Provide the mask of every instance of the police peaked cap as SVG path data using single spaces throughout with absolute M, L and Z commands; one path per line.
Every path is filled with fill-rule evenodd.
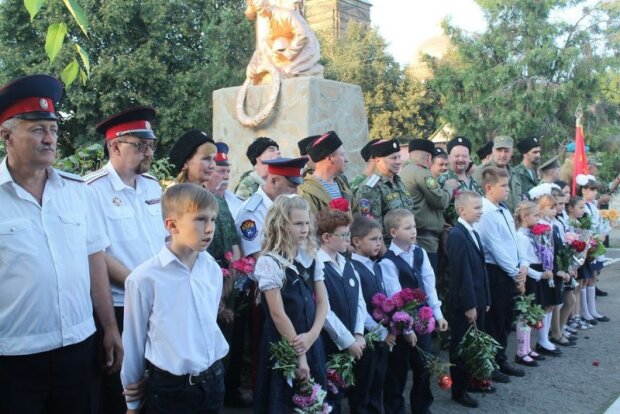
M 521 154 L 525 154 L 528 152 L 532 149 L 538 147 L 542 146 L 541 145 L 540 139 L 535 137 L 529 137 L 531 138 L 526 138 L 521 140 L 517 143 L 517 147 L 518 149 Z
M 138 106 L 123 111 L 109 117 L 97 125 L 95 129 L 100 134 L 104 135 L 106 140 L 114 139 L 120 136 L 130 135 L 145 139 L 156 139 L 150 123 L 156 118 L 156 110 L 148 106 Z
M 257 164 L 257 158 L 262 155 L 262 153 L 270 147 L 274 146 L 279 149 L 279 145 L 272 139 L 268 137 L 259 137 L 254 140 L 248 147 L 246 151 L 246 155 L 249 160 L 253 166 Z
M 329 131 L 319 137 L 313 141 L 311 145 L 307 147 L 307 151 L 310 158 L 315 163 L 320 161 L 326 158 L 339 148 L 343 144 L 341 140 L 337 134 L 333 131 Z
M 181 170 L 185 162 L 193 155 L 197 148 L 207 142 L 215 144 L 212 138 L 206 133 L 197 129 L 191 129 L 193 130 L 186 131 L 173 145 L 169 153 L 169 158 L 175 169 L 175 174 L 178 174 Z
M 469 152 L 471 152 L 472 146 L 471 141 L 467 138 L 463 136 L 459 136 L 450 140 L 447 144 L 447 153 L 449 154 L 454 147 L 457 146 L 463 146 L 467 148 Z
M 37 74 L 16 79 L 0 88 L 0 124 L 10 119 L 15 118 L 31 120 L 38 120 L 42 119 L 57 120 L 55 110 L 55 106 L 61 98 L 63 89 L 62 85 L 59 80 L 51 76 L 42 74 Z
M 217 153 L 215 159 L 216 165 L 221 166 L 229 166 L 230 164 L 228 156 L 229 150 L 229 146 L 224 142 L 216 142 L 215 145 L 217 149 Z
M 307 156 L 308 154 L 308 148 L 314 141 L 320 137 L 320 135 L 314 135 L 301 139 L 298 143 L 298 148 L 301 156 Z
M 302 169 L 304 168 L 308 160 L 305 156 L 295 158 L 279 158 L 263 161 L 268 167 L 268 173 L 271 174 L 283 176 L 293 183 L 299 185 L 303 183 Z
M 408 146 L 409 152 L 415 151 L 417 150 L 426 152 L 430 154 L 433 154 L 435 146 L 433 142 L 429 140 L 420 138 L 415 138 L 410 141 Z
M 370 146 L 370 154 L 372 158 L 379 158 L 388 156 L 400 151 L 400 146 L 397 140 L 392 139 L 390 140 L 380 140 L 376 142 Z

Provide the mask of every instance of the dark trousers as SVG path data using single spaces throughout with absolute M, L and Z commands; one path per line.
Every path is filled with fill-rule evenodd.
M 227 396 L 233 398 L 238 396 L 241 383 L 241 375 L 243 366 L 244 354 L 244 348 L 250 313 L 250 309 L 252 305 L 253 297 L 239 297 L 236 302 L 233 310 L 240 309 L 239 311 L 235 311 L 235 317 L 227 339 L 230 345 L 230 349 L 228 355 L 228 360 L 225 377 L 225 383 Z
M 470 378 L 461 359 L 457 357 L 458 347 L 464 335 L 471 326 L 464 314 L 464 310 L 455 310 L 452 319 L 452 330 L 450 346 L 450 363 L 455 365 L 450 367 L 450 372 L 452 380 L 452 388 L 451 386 L 452 397 L 461 397 L 467 390 Z M 486 308 L 477 308 L 477 316 L 476 325 L 483 330 L 485 325 Z
M 224 370 L 221 360 L 214 363 L 210 369 L 213 373 L 204 383 L 190 385 L 186 377 L 174 377 L 170 374 L 164 373 L 151 365 L 148 382 L 148 388 L 146 406 L 146 414 L 219 414 L 223 412 L 223 406 L 225 390 L 224 383 Z
M 100 412 L 103 414 L 126 414 L 127 408 L 125 398 L 123 395 L 123 389 L 120 377 L 120 371 L 112 373 L 108 373 L 103 370 L 98 370 L 97 374 L 100 378 L 101 387 L 100 404 Z M 118 329 L 120 334 L 122 335 L 124 323 L 124 307 L 114 307 L 114 311 Z M 101 329 L 98 325 L 97 339 L 98 337 L 98 346 L 102 347 L 103 334 Z M 103 355 L 103 350 L 101 349 L 99 354 Z
M 356 385 L 350 390 L 349 397 L 350 414 L 383 414 L 383 391 L 387 369 L 389 349 L 381 344 L 375 344 L 375 350 L 366 349 L 363 354 L 361 359 L 355 364 L 354 369 Z
M 515 286 L 514 279 L 507 275 L 499 266 L 488 264 L 486 266 L 489 278 L 491 301 L 491 305 L 485 321 L 486 332 L 494 338 L 503 347 L 497 351 L 496 362 L 501 366 L 507 362 L 506 350 L 508 337 L 513 319 L 513 305 L 512 301 L 515 293 Z
M 424 366 L 424 362 L 417 349 L 412 348 L 400 336 L 388 358 L 388 369 L 384 389 L 384 406 L 385 414 L 405 414 L 405 404 L 404 393 L 409 369 L 413 370 L 413 384 L 409 396 L 412 414 L 427 414 L 434 399 L 430 386 L 430 374 Z M 431 352 L 431 335 L 418 336 L 418 347 L 427 352 Z
M 92 390 L 91 386 L 96 368 L 94 349 L 94 337 L 92 336 L 82 342 L 53 350 L 36 354 L 17 356 L 0 356 L 0 414 L 73 414 L 82 414 L 91 412 Z
M 436 276 L 438 272 L 438 253 L 436 252 L 427 252 L 427 255 L 429 259 L 429 261 L 432 267 L 434 273 L 435 273 Z

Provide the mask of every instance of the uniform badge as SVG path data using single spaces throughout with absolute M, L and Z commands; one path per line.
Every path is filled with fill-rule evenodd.
M 122 200 L 120 198 L 116 197 L 115 196 L 112 200 L 112 203 L 116 206 L 118 207 L 119 206 L 122 204 Z
M 42 109 L 47 110 L 49 105 L 48 104 L 47 100 L 43 98 L 42 97 L 39 101 L 39 104 Z
M 252 220 L 246 220 L 241 223 L 240 228 L 241 233 L 243 238 L 246 240 L 251 241 L 255 239 L 257 235 L 257 230 L 256 223 Z
M 368 216 L 370 213 L 370 206 L 371 208 L 370 201 L 367 199 L 360 199 L 359 201 L 360 213 L 365 216 Z
M 429 176 L 425 178 L 425 183 L 428 189 L 436 189 L 438 186 L 437 182 L 434 177 L 430 176 Z
M 355 287 L 355 281 L 353 279 L 349 279 L 349 283 L 351 287 Z

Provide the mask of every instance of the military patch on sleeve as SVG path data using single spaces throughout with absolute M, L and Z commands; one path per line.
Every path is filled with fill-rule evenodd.
M 243 238 L 249 241 L 251 241 L 255 239 L 257 235 L 257 230 L 256 223 L 252 220 L 246 220 L 241 223 L 240 228 L 241 233 Z
M 430 176 L 429 176 L 425 178 L 425 183 L 428 189 L 436 189 L 438 186 L 437 182 L 434 177 Z
M 364 216 L 368 216 L 370 213 L 370 207 L 371 209 L 370 201 L 367 199 L 360 199 L 359 202 L 360 213 Z

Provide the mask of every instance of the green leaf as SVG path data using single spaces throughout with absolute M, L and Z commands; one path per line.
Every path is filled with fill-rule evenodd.
M 72 84 L 78 76 L 79 70 L 79 64 L 75 58 L 73 61 L 67 65 L 61 74 L 61 78 L 64 83 L 68 86 Z
M 79 45 L 75 43 L 75 46 L 82 61 L 87 76 L 90 77 L 90 60 L 88 55 L 84 49 Z
M 88 36 L 88 32 L 89 24 L 88 19 L 84 11 L 78 3 L 74 0 L 63 0 L 66 7 L 70 12 L 74 18 L 76 22 L 85 35 Z
M 86 85 L 88 79 L 88 75 L 80 68 L 79 72 L 80 80 L 80 81 L 82 85 Z
M 24 0 L 24 4 L 26 8 L 30 15 L 31 21 L 32 22 L 38 13 L 45 2 L 45 0 Z
M 45 50 L 50 60 L 52 64 L 60 51 L 62 47 L 63 42 L 68 30 L 66 24 L 62 23 L 55 23 L 49 26 L 46 38 Z

